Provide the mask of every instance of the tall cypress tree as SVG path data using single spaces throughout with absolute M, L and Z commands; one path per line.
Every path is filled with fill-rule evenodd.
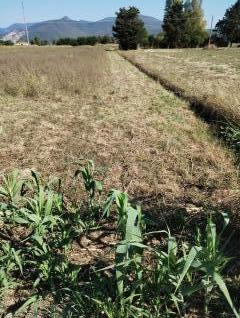
M 137 49 L 138 44 L 143 44 L 147 36 L 147 32 L 144 26 L 144 22 L 139 18 L 140 11 L 135 7 L 129 7 L 129 9 L 124 8 L 120 8 L 119 12 L 116 13 L 117 15 L 116 21 L 113 27 L 113 33 L 114 37 L 118 40 L 120 49 L 126 50 Z
M 240 0 L 237 0 L 235 4 L 228 9 L 227 9 L 225 14 L 222 20 L 221 20 L 217 23 L 216 27 L 218 34 L 232 46 L 233 42 L 237 42 L 240 41 Z
M 166 10 L 163 23 L 164 36 L 164 40 L 168 47 L 172 48 L 183 47 L 185 46 L 185 39 L 186 20 L 186 16 L 184 10 L 184 5 L 182 0 L 173 0 L 171 3 L 167 0 L 166 6 Z

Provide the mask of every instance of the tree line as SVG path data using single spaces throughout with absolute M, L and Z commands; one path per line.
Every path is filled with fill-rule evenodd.
M 102 44 L 113 43 L 114 41 L 113 37 L 107 36 L 109 35 L 105 35 L 103 36 L 89 36 L 74 38 L 67 37 L 65 38 L 61 38 L 51 43 L 48 41 L 43 41 L 38 37 L 37 36 L 33 38 L 30 42 L 31 45 L 35 45 L 39 46 L 50 45 L 50 44 L 62 46 L 61 45 L 75 46 L 88 45 L 89 45 L 93 46 L 97 44 Z
M 103 44 L 114 43 L 114 38 L 107 35 L 103 35 L 105 36 L 89 36 L 74 38 L 61 38 L 54 43 L 57 45 L 69 45 L 74 46 L 89 45 L 93 46 L 97 44 Z
M 237 0 L 235 4 L 234 4 L 229 8 L 227 9 L 223 19 L 219 20 L 219 21 L 216 26 L 216 40 L 224 42 L 228 45 L 232 46 L 233 42 L 238 43 L 240 42 L 240 0 Z
M 140 12 L 136 7 L 122 8 L 116 13 L 117 17 L 116 22 L 113 28 L 113 34 L 119 44 L 120 49 L 126 50 L 135 49 L 139 46 L 146 47 L 187 48 L 204 46 L 209 43 L 210 33 L 207 29 L 207 25 L 204 17 L 204 13 L 202 7 L 202 0 L 166 0 L 165 12 L 163 21 L 162 30 L 157 36 L 148 35 L 143 22 L 140 18 Z M 236 3 L 227 10 L 223 19 L 218 22 L 211 38 L 213 43 L 221 45 L 232 45 L 232 42 L 240 42 L 240 0 L 237 0 Z
M 69 45 L 74 46 L 89 45 L 93 46 L 97 44 L 118 43 L 120 48 L 124 50 L 137 49 L 139 46 L 145 48 L 187 48 L 204 46 L 208 44 L 210 35 L 204 17 L 204 13 L 202 7 L 202 0 L 166 0 L 164 17 L 161 31 L 156 35 L 148 34 L 143 22 L 140 17 L 140 12 L 136 7 L 132 6 L 128 8 L 121 8 L 116 13 L 117 17 L 113 29 L 113 37 L 107 35 L 103 36 L 90 36 L 74 38 L 62 38 L 51 43 L 57 45 Z M 215 28 L 212 33 L 211 42 L 219 46 L 231 46 L 235 42 L 240 42 L 240 0 L 237 0 L 236 3 L 226 10 L 224 17 L 217 23 Z M 40 46 L 50 44 L 48 41 L 43 41 L 38 37 L 31 39 L 31 44 Z M 0 45 L 13 45 L 12 41 L 0 41 Z
M 0 40 L 0 46 L 11 46 L 15 44 L 11 41 L 9 40 L 4 41 L 6 40 Z

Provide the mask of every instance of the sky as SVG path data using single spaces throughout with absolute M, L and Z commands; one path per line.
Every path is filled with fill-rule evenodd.
M 113 16 L 120 7 L 136 6 L 140 9 L 142 14 L 151 16 L 162 19 L 165 5 L 165 0 L 86 0 L 24 0 L 26 18 L 28 22 L 37 22 L 52 19 L 62 18 L 64 16 L 68 16 L 75 20 L 86 20 L 95 21 L 106 17 Z M 23 22 L 21 4 L 21 0 L 0 0 L 0 27 L 5 27 L 17 22 Z M 205 13 L 205 18 L 210 26 L 211 17 L 213 14 L 215 24 L 224 14 L 226 9 L 237 0 L 203 0 L 203 6 Z

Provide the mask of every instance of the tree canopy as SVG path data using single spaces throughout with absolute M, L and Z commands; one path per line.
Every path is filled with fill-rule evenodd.
M 181 47 L 183 46 L 183 37 L 185 33 L 186 21 L 186 17 L 184 11 L 183 2 L 181 1 L 171 1 L 167 0 L 166 5 L 165 14 L 163 24 L 163 28 L 165 35 L 165 41 L 166 43 L 170 48 Z
M 115 24 L 113 27 L 113 35 L 118 41 L 120 49 L 126 50 L 137 49 L 139 44 L 144 44 L 147 38 L 147 32 L 144 26 L 144 22 L 139 18 L 140 11 L 135 7 L 131 7 L 127 8 L 120 8 L 116 14 L 117 16 Z
M 95 37 L 97 36 L 92 36 L 73 38 L 62 38 L 58 39 L 55 43 L 57 45 L 63 45 L 78 46 L 89 45 L 93 46 L 99 43 L 101 44 L 105 44 L 112 43 L 114 42 L 113 38 L 107 35 L 103 36 L 101 36 Z
M 223 18 L 217 23 L 216 27 L 218 35 L 228 42 L 231 46 L 233 42 L 239 42 L 240 40 L 240 0 L 237 0 L 236 3 L 226 10 L 226 12 Z
M 180 47 L 196 47 L 203 44 L 207 36 L 206 29 L 205 31 L 206 24 L 204 18 L 204 14 L 202 8 L 202 0 L 188 0 L 184 2 L 183 0 L 166 0 L 165 14 L 164 19 L 163 28 L 165 36 L 165 42 L 167 46 L 171 48 Z
M 187 8 L 185 5 L 186 23 L 185 45 L 188 47 L 196 47 L 203 44 L 203 43 L 207 37 L 206 24 L 205 20 L 204 19 L 204 14 L 202 8 L 202 1 L 200 0 L 190 0 L 192 1 L 187 1 Z

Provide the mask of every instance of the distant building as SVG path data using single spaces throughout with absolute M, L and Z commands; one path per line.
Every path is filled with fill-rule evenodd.
M 30 45 L 26 42 L 18 42 L 14 44 L 17 46 L 28 46 Z

